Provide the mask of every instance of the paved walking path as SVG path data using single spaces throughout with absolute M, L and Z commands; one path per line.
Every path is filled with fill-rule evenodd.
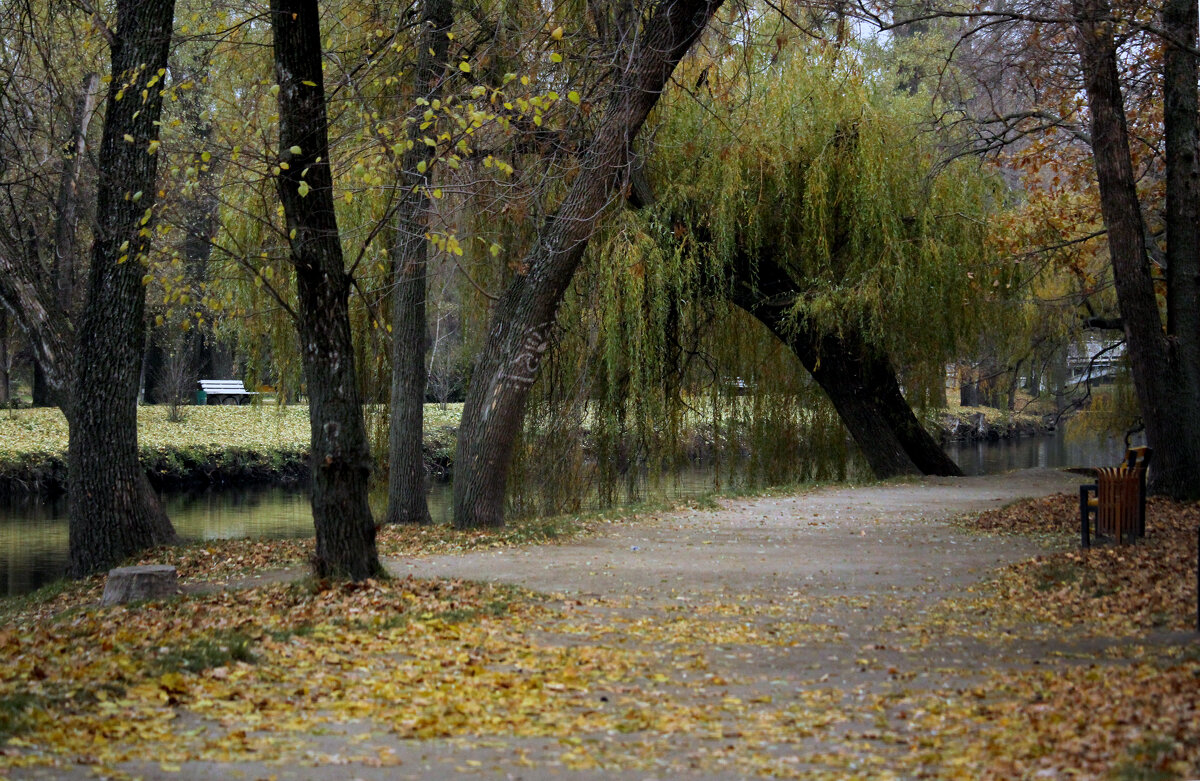
M 632 523 L 612 523 L 597 537 L 565 544 L 386 562 L 393 574 L 498 581 L 552 595 L 544 621 L 527 641 L 543 645 L 583 644 L 626 649 L 644 664 L 644 685 L 596 693 L 595 708 L 611 707 L 618 695 L 633 697 L 628 730 L 579 737 L 581 743 L 485 735 L 451 740 L 400 740 L 384 726 L 361 721 L 308 739 L 310 764 L 192 762 L 164 772 L 152 758 L 121 768 L 146 778 L 389 779 L 467 777 L 541 779 L 741 778 L 764 772 L 811 777 L 886 777 L 892 757 L 907 749 L 871 736 L 888 725 L 868 704 L 907 692 L 967 685 L 975 667 L 1031 664 L 1038 648 L 1027 644 L 982 649 L 961 638 L 907 646 L 896 641 L 897 631 L 942 600 L 961 598 L 994 568 L 1041 552 L 1033 540 L 968 533 L 946 522 L 953 517 L 1033 497 L 1074 490 L 1081 478 L 1052 470 L 1027 470 L 1006 475 L 921 481 L 724 501 L 718 511 L 682 510 Z M 709 731 L 663 731 L 666 713 L 706 714 Z M 337 764 L 337 757 L 359 756 L 364 745 L 389 752 L 399 765 Z M 28 778 L 63 777 L 57 771 L 28 771 Z

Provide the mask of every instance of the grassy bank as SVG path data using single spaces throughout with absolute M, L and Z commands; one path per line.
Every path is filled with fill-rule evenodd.
M 171 422 L 165 405 L 139 407 L 138 434 L 141 456 L 153 482 L 160 486 L 298 480 L 306 477 L 310 430 L 307 405 L 251 405 L 186 407 L 183 421 Z M 68 425 L 60 411 L 51 407 L 0 412 L 0 495 L 24 492 L 52 492 L 65 487 Z M 447 410 L 429 404 L 426 411 L 426 441 L 431 460 L 441 458 L 452 449 L 452 433 L 446 429 L 457 425 L 462 405 L 450 405 Z

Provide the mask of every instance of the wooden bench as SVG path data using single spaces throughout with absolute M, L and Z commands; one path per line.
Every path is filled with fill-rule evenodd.
M 1121 466 L 1096 469 L 1096 483 L 1080 486 L 1081 545 L 1084 549 L 1091 546 L 1091 519 L 1095 518 L 1095 537 L 1113 537 L 1118 545 L 1133 538 L 1145 536 L 1146 469 L 1153 451 L 1147 447 L 1128 448 Z
M 238 405 L 250 399 L 255 393 L 246 390 L 242 381 L 238 380 L 199 380 L 200 391 L 197 395 L 197 403 L 208 404 L 215 404 Z

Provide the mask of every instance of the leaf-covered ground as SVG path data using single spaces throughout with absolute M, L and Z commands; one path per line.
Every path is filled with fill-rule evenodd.
M 1074 552 L 1071 497 L 1039 499 L 946 524 L 948 515 L 997 501 L 989 494 L 947 483 L 835 490 L 730 502 L 722 511 L 678 511 L 633 522 L 594 521 L 591 537 L 564 545 L 509 549 L 504 538 L 453 538 L 429 529 L 394 543 L 393 570 L 465 571 L 505 581 L 572 585 L 571 592 L 545 597 L 512 585 L 405 577 L 351 587 L 303 580 L 187 594 L 171 601 L 110 608 L 96 607 L 97 585 L 7 603 L 0 638 L 1 771 L 20 777 L 122 775 L 153 777 L 440 778 L 455 775 L 683 776 L 837 778 L 1190 778 L 1200 774 L 1200 651 L 1194 632 L 1197 506 L 1152 502 L 1147 541 L 1131 546 Z M 232 546 L 172 555 L 187 581 L 224 567 L 228 578 L 245 575 L 247 566 L 294 560 L 303 550 L 277 554 Z M 995 559 L 1017 560 L 980 582 Z

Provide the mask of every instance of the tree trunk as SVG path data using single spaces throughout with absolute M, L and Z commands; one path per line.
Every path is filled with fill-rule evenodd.
M 1164 31 L 1170 36 L 1164 52 L 1164 121 L 1166 168 L 1166 268 L 1168 299 L 1168 335 L 1178 337 L 1179 358 L 1193 367 L 1200 367 L 1200 263 L 1200 167 L 1197 160 L 1198 130 L 1197 57 L 1185 47 L 1194 47 L 1197 41 L 1198 9 L 1196 0 L 1166 0 L 1162 10 Z
M 728 291 L 731 301 L 757 318 L 796 355 L 827 395 L 876 476 L 882 479 L 905 474 L 962 475 L 961 471 L 920 423 L 903 397 L 895 371 L 886 355 L 867 345 L 860 335 L 848 325 L 838 334 L 822 335 L 801 324 L 790 323 L 791 304 L 799 292 L 787 272 L 771 259 L 760 257 L 756 264 L 742 263 L 735 267 Z
M 1017 397 L 1020 386 L 1021 374 L 1020 376 L 1021 367 L 1024 363 L 1024 359 L 1020 359 L 1011 367 L 1007 392 L 1007 410 L 1015 413 L 1017 405 Z
M 312 501 L 316 539 L 315 567 L 318 576 L 359 580 L 382 574 L 375 543 L 375 526 L 368 503 L 369 452 L 358 387 L 348 311 L 350 276 L 346 273 L 334 209 L 322 67 L 319 8 L 317 0 L 271 0 L 275 73 L 279 85 L 280 161 L 288 165 L 278 175 L 277 184 L 285 214 L 296 278 L 298 303 L 297 321 L 310 406 Z
M 162 100 L 161 91 L 171 37 L 174 1 L 118 0 L 116 38 L 112 45 L 112 75 L 99 158 L 96 225 L 85 305 L 77 332 L 91 337 L 79 339 L 67 413 L 69 427 L 68 471 L 70 572 L 78 577 L 109 567 L 144 548 L 174 540 L 174 530 L 153 493 L 139 459 L 137 440 L 137 394 L 144 339 L 144 260 L 150 248 L 158 155 L 148 153 L 148 145 L 158 139 Z
M 8 346 L 8 313 L 2 304 L 0 306 L 0 406 L 8 406 L 10 401 L 10 360 Z
M 194 86 L 180 95 L 181 114 L 198 149 L 192 151 L 191 163 L 197 170 L 196 187 L 185 195 L 181 208 L 185 232 L 182 250 L 188 282 L 197 292 L 197 299 L 208 280 L 208 266 L 212 252 L 212 243 L 217 227 L 219 200 L 215 192 L 215 157 L 205 161 L 204 154 L 212 136 L 212 125 L 208 117 L 211 99 L 209 82 L 201 76 L 211 67 L 210 51 L 196 60 L 189 61 L 189 69 L 178 68 L 180 81 L 190 81 Z M 229 375 L 214 374 L 215 336 L 212 317 L 206 317 L 204 323 L 193 323 L 184 340 L 189 375 L 192 380 L 204 378 L 224 378 Z
M 78 253 L 76 237 L 78 217 L 79 185 L 87 142 L 88 129 L 96 107 L 101 77 L 91 72 L 84 77 L 72 122 L 72 137 L 63 161 L 56 211 L 53 270 L 57 292 L 58 305 L 62 313 L 68 316 L 74 311 Z
M 520 265 L 528 271 L 514 280 L 495 307 L 486 341 L 474 368 L 459 434 L 453 504 L 456 527 L 502 526 L 504 494 L 512 452 L 522 421 L 525 403 L 550 341 L 558 307 L 601 215 L 620 193 L 629 159 L 629 147 L 678 63 L 724 0 L 661 0 L 648 15 L 640 34 L 633 37 L 632 50 L 614 59 L 627 64 L 618 75 L 596 131 L 584 146 L 587 150 L 558 210 L 542 225 L 534 245 Z
M 421 31 L 412 94 L 407 98 L 414 103 L 409 112 L 414 121 L 409 127 L 408 138 L 414 147 L 404 154 L 400 201 L 395 217 L 391 259 L 395 285 L 392 312 L 392 378 L 389 427 L 389 467 L 387 523 L 431 523 L 426 494 L 426 475 L 423 452 L 423 411 L 428 373 L 426 366 L 427 233 L 430 198 L 428 194 L 429 167 L 434 161 L 434 149 L 422 142 L 419 118 L 425 107 L 414 104 L 418 95 L 432 102 L 441 96 L 453 16 L 453 0 L 424 0 Z
M 1112 15 L 1107 0 L 1073 0 L 1072 7 L 1076 23 L 1076 39 L 1091 117 L 1092 143 L 1117 297 L 1125 331 L 1132 376 L 1145 425 L 1148 444 L 1156 451 L 1149 478 L 1149 491 L 1184 499 L 1200 498 L 1200 391 L 1197 387 L 1195 356 L 1190 348 L 1179 351 L 1180 339 L 1164 334 L 1147 253 L 1144 226 L 1137 196 L 1118 70 L 1117 49 L 1112 30 Z M 1177 291 L 1171 294 L 1171 303 L 1183 308 L 1170 318 L 1181 325 L 1194 315 L 1195 298 Z M 1178 267 L 1172 279 L 1185 287 L 1191 286 Z M 1174 95 L 1167 100 L 1171 108 L 1186 104 L 1186 100 Z M 1195 93 L 1195 77 L 1183 90 Z M 1164 88 L 1173 92 L 1176 86 L 1169 77 Z M 1170 163 L 1181 165 L 1177 151 Z M 1172 199 L 1170 206 L 1178 208 L 1179 199 Z M 1183 342 L 1195 342 L 1191 333 Z M 1195 125 L 1194 108 L 1189 121 Z

